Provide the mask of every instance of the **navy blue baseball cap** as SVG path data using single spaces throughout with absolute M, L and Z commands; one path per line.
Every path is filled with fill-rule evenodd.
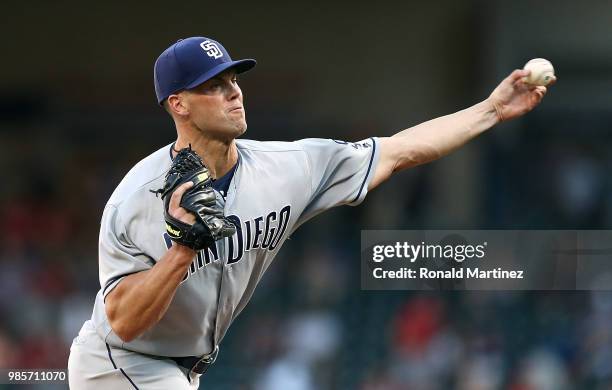
M 229 68 L 233 68 L 239 73 L 249 70 L 257 64 L 253 58 L 233 61 L 224 47 L 218 42 L 212 39 L 204 37 L 191 37 L 178 41 L 165 50 L 157 59 L 154 66 L 154 82 L 158 103 L 160 104 L 171 95 L 182 90 L 194 88 Z

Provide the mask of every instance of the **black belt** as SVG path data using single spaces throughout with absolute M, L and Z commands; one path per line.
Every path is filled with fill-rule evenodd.
M 214 363 L 217 357 L 219 349 L 217 345 L 211 354 L 201 357 L 195 357 L 191 356 L 185 357 L 170 357 L 170 359 L 174 360 L 178 365 L 191 371 L 198 374 L 204 374 L 211 364 L 212 365 Z

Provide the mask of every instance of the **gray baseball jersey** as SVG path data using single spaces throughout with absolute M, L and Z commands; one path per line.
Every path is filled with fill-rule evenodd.
M 92 320 L 98 334 L 111 346 L 147 354 L 166 356 L 201 356 L 209 353 L 216 348 L 232 322 L 249 301 L 257 284 L 288 236 L 303 223 L 324 210 L 340 205 L 357 205 L 363 200 L 377 163 L 379 150 L 375 137 L 354 143 L 324 139 L 308 139 L 292 142 L 262 142 L 237 139 L 238 163 L 226 197 L 217 195 L 225 214 L 238 228 L 232 237 L 217 241 L 215 246 L 200 251 L 194 259 L 163 318 L 153 327 L 131 342 L 125 343 L 113 332 L 105 313 L 104 298 L 125 276 L 152 268 L 172 244 L 165 232 L 162 200 L 149 190 L 161 187 L 171 163 L 171 145 L 166 146 L 139 162 L 125 177 L 109 199 L 102 217 L 99 241 L 99 271 L 101 288 L 96 297 Z

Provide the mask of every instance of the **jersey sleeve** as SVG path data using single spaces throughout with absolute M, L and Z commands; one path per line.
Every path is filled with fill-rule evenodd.
M 297 141 L 306 153 L 308 161 L 308 172 L 311 183 L 311 194 L 306 207 L 298 221 L 298 225 L 327 209 L 341 205 L 348 205 L 355 206 L 362 202 L 367 193 L 369 183 L 373 177 L 379 154 L 377 138 L 370 138 L 359 142 L 349 142 L 327 139 L 308 139 Z
M 107 205 L 103 213 L 101 224 L 99 240 L 99 270 L 100 282 L 104 298 L 125 277 L 131 274 L 150 269 L 152 266 L 148 257 L 133 244 L 131 242 L 129 238 L 118 208 L 112 205 Z

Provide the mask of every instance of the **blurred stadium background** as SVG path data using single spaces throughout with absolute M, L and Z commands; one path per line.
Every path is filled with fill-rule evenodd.
M 366 292 L 359 286 L 359 238 L 361 229 L 538 229 L 608 229 L 612 223 L 611 134 L 612 51 L 610 47 L 612 4 L 608 1 L 489 1 L 260 3 L 250 2 L 213 3 L 188 0 L 174 3 L 84 2 L 11 2 L 3 4 L 0 115 L 3 175 L 0 196 L 2 231 L 0 253 L 0 368 L 65 368 L 70 342 L 90 312 L 99 284 L 97 274 L 97 234 L 102 208 L 115 186 L 134 163 L 174 139 L 174 127 L 164 112 L 155 104 L 151 70 L 156 56 L 179 37 L 208 35 L 222 41 L 234 57 L 254 57 L 259 67 L 242 77 L 249 128 L 245 137 L 266 140 L 290 140 L 312 137 L 358 140 L 374 135 L 386 136 L 425 120 L 466 107 L 486 97 L 501 78 L 533 57 L 546 57 L 555 64 L 559 80 L 540 108 L 521 120 L 500 126 L 444 160 L 400 174 L 368 196 L 361 207 L 335 209 L 305 225 L 287 242 L 245 311 L 230 330 L 217 363 L 202 380 L 202 389 L 238 389 L 485 390 L 612 389 L 612 294 L 605 292 Z

